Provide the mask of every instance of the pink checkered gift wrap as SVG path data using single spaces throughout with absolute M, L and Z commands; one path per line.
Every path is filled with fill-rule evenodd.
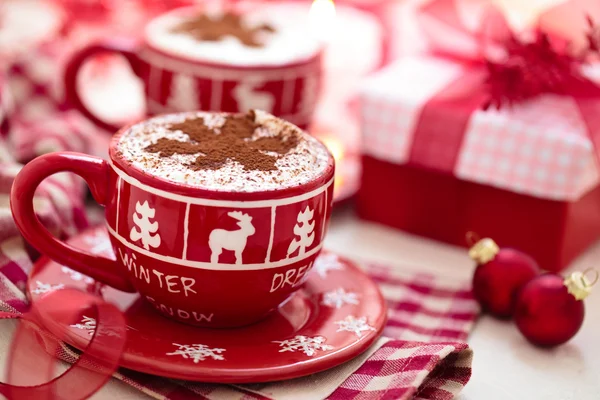
M 600 202 L 599 175 L 594 148 L 574 100 L 570 97 L 548 94 L 502 109 L 477 109 L 470 115 L 452 171 L 436 166 L 455 156 L 454 138 L 444 134 L 445 123 L 452 121 L 453 110 L 441 112 L 435 122 L 439 127 L 439 132 L 416 141 L 415 134 L 421 113 L 428 101 L 465 73 L 465 67 L 452 61 L 434 56 L 418 55 L 403 58 L 368 78 L 361 89 L 361 123 L 363 166 L 362 188 L 358 197 L 359 214 L 366 218 L 425 236 L 464 246 L 466 231 L 475 231 L 480 235 L 490 236 L 504 246 L 513 246 L 529 253 L 547 270 L 560 270 L 598 238 L 600 228 Z M 591 79 L 598 74 L 598 67 L 594 66 L 585 70 Z M 423 162 L 415 157 L 424 151 L 429 158 Z M 419 153 L 412 148 L 418 141 Z
M 478 306 L 471 295 L 470 283 L 446 279 L 418 272 L 410 268 L 363 264 L 374 280 L 378 282 L 387 300 L 390 311 L 388 325 L 383 336 L 366 352 L 353 360 L 333 369 L 302 378 L 280 382 L 246 385 L 227 385 L 196 383 L 164 379 L 127 370 L 119 370 L 114 377 L 139 390 L 152 398 L 162 400 L 207 399 L 259 400 L 270 399 L 284 400 L 301 399 L 359 399 L 363 400 L 388 399 L 420 399 L 443 400 L 454 398 L 469 381 L 471 374 L 472 351 L 464 342 L 479 312 Z M 26 308 L 24 296 L 8 282 L 0 280 L 0 309 L 12 312 Z M 77 360 L 78 354 L 65 346 L 60 357 L 71 364 Z
M 567 97 L 554 95 L 546 95 L 510 108 L 478 110 L 472 114 L 467 128 L 454 172 L 458 179 L 489 185 L 514 192 L 554 200 L 576 200 L 598 184 L 599 176 L 592 145 L 585 132 L 585 127 L 573 100 Z M 461 65 L 439 58 L 422 56 L 405 58 L 374 75 L 364 84 L 362 92 L 362 111 L 363 153 L 397 164 L 407 164 L 413 140 L 413 136 L 420 112 L 425 103 L 465 71 Z M 430 147 L 435 148 L 439 143 L 432 142 Z M 445 148 L 435 149 L 443 154 Z M 440 126 L 443 130 L 443 120 Z

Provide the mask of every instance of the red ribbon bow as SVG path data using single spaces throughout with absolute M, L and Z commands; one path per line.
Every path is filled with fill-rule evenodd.
M 451 60 L 463 66 L 463 73 L 430 99 L 422 109 L 415 131 L 409 163 L 447 173 L 454 171 L 467 127 L 472 113 L 479 108 L 486 109 L 491 106 L 499 108 L 532 99 L 539 95 L 549 93 L 571 97 L 577 105 L 589 136 L 596 150 L 600 147 L 600 87 L 583 75 L 581 68 L 588 55 L 598 47 L 598 32 L 588 21 L 592 21 L 589 15 L 600 14 L 600 7 L 594 6 L 587 1 L 572 1 L 552 9 L 539 18 L 533 40 L 523 40 L 511 30 L 503 14 L 496 8 L 486 3 L 468 10 L 475 21 L 475 27 L 470 27 L 461 15 L 461 3 L 457 0 L 435 0 L 421 9 L 419 20 L 430 45 L 433 55 Z M 564 37 L 565 24 L 569 26 L 570 33 L 579 32 L 579 37 Z M 576 51 L 584 41 L 586 51 Z
M 63 400 L 77 400 L 88 398 L 103 386 L 117 369 L 125 346 L 126 338 L 125 316 L 114 305 L 104 302 L 101 298 L 87 294 L 83 297 L 77 289 L 66 288 L 49 293 L 38 301 L 31 304 L 29 311 L 24 314 L 0 311 L 0 319 L 20 318 L 21 322 L 17 328 L 11 344 L 7 365 L 7 383 L 0 383 L 0 393 L 8 399 Z M 53 379 L 56 360 L 64 345 L 61 341 L 69 334 L 67 326 L 61 325 L 55 321 L 79 321 L 84 310 L 95 317 L 96 325 L 92 339 L 75 364 L 61 375 Z

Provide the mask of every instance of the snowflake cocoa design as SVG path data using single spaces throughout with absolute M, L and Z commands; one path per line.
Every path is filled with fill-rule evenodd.
M 297 147 L 301 136 L 298 131 L 290 127 L 284 127 L 277 136 L 267 136 L 255 137 L 255 131 L 262 126 L 256 122 L 256 116 L 253 110 L 246 114 L 238 114 L 226 116 L 223 125 L 219 128 L 211 128 L 206 125 L 203 117 L 190 118 L 180 123 L 168 126 L 171 131 L 181 131 L 189 137 L 189 141 L 182 141 L 166 138 L 162 138 L 144 149 L 150 153 L 157 153 L 162 157 L 169 157 L 175 154 L 184 155 L 197 155 L 196 159 L 186 166 L 192 170 L 217 170 L 230 162 L 236 161 L 247 171 L 277 171 L 276 162 L 279 158 Z
M 218 348 L 209 348 L 208 346 L 201 344 L 184 345 L 175 343 L 172 344 L 179 348 L 173 352 L 165 354 L 171 356 L 175 355 L 179 355 L 186 359 L 191 359 L 194 363 L 198 363 L 208 358 L 221 361 L 225 359 L 222 353 L 226 351 L 226 349 Z
M 357 318 L 349 314 L 344 320 L 336 321 L 335 324 L 339 326 L 337 332 L 345 331 L 355 333 L 357 337 L 362 338 L 363 332 L 370 331 L 375 331 L 375 328 L 371 326 L 367 323 L 367 318 L 363 317 Z
M 301 335 L 297 335 L 292 339 L 281 341 L 273 341 L 273 343 L 278 343 L 281 348 L 278 352 L 293 352 L 300 351 L 309 356 L 314 356 L 317 351 L 324 351 L 331 350 L 335 347 L 325 344 L 326 340 L 323 336 L 309 337 Z
M 321 304 L 330 307 L 338 309 L 346 304 L 359 305 L 358 294 L 351 292 L 346 292 L 344 288 L 339 288 L 332 291 L 324 293 L 323 298 Z

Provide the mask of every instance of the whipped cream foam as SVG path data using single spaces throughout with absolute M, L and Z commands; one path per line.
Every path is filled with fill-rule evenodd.
M 209 41 L 199 40 L 189 35 L 176 31 L 176 27 L 193 17 L 203 14 L 201 10 L 193 7 L 174 10 L 156 18 L 147 25 L 145 33 L 146 42 L 152 47 L 169 54 L 195 60 L 237 66 L 272 66 L 283 65 L 306 60 L 316 55 L 321 49 L 321 43 L 315 32 L 311 32 L 305 18 L 297 18 L 298 8 L 284 4 L 269 4 L 269 7 L 261 7 L 240 11 L 244 24 L 250 28 L 259 27 L 266 24 L 273 28 L 275 32 L 264 32 L 259 35 L 262 47 L 254 47 L 246 46 L 235 37 L 228 36 L 218 41 Z M 207 16 L 215 18 L 220 17 L 223 13 L 206 11 Z
M 132 126 L 113 139 L 117 157 L 121 158 L 125 163 L 145 173 L 171 182 L 210 190 L 236 192 L 255 192 L 287 188 L 305 184 L 323 175 L 327 169 L 332 156 L 323 144 L 305 132 L 293 125 L 264 112 L 254 110 L 254 122 L 258 125 L 249 141 L 267 137 L 288 140 L 292 134 L 297 145 L 286 153 L 282 155 L 266 150 L 260 152 L 276 157 L 272 171 L 246 169 L 239 161 L 228 159 L 220 168 L 209 168 L 205 169 L 192 167 L 197 158 L 205 155 L 201 152 L 193 154 L 172 154 L 167 156 L 151 150 L 161 140 L 178 141 L 184 143 L 194 143 L 190 136 L 181 130 L 173 129 L 173 125 L 200 118 L 207 127 L 214 130 L 214 135 L 220 135 L 220 129 L 232 113 L 191 112 L 158 116 Z

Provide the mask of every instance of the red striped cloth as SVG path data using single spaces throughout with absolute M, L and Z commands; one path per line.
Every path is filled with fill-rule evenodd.
M 449 400 L 459 393 L 469 380 L 471 375 L 471 354 L 466 344 L 446 343 L 435 343 L 429 344 L 396 340 L 385 344 L 337 389 L 328 399 L 333 400 L 366 399 L 422 399 Z
M 451 399 L 460 392 L 471 376 L 472 351 L 463 341 L 467 336 L 480 310 L 472 297 L 468 282 L 453 283 L 446 279 L 432 275 L 411 272 L 410 268 L 395 268 L 379 265 L 364 265 L 374 280 L 378 282 L 388 302 L 390 311 L 388 324 L 384 334 L 389 337 L 380 339 L 367 353 L 346 364 L 321 373 L 289 381 L 248 385 L 224 385 L 188 382 L 165 379 L 128 370 L 121 370 L 113 376 L 156 400 L 219 399 L 225 398 L 243 400 L 266 399 L 290 400 L 295 399 L 358 399 L 362 400 L 391 399 L 421 399 L 442 400 Z M 6 280 L 0 280 L 0 308 L 11 311 L 24 309 L 26 305 L 23 294 Z M 78 354 L 65 346 L 60 358 L 72 364 L 77 360 Z
M 430 342 L 435 341 L 465 341 L 474 321 L 474 313 L 477 313 L 477 307 L 474 303 L 469 283 L 460 281 L 457 286 L 451 285 L 440 278 L 430 274 L 422 273 L 416 273 L 408 276 L 389 266 L 375 265 L 370 265 L 368 269 L 372 278 L 378 283 L 386 298 L 389 310 L 389 317 L 384 336 L 405 340 Z
M 15 159 L 21 162 L 26 162 L 42 154 L 54 151 L 76 151 L 94 154 L 104 154 L 106 150 L 109 134 L 97 128 L 77 111 L 67 109 L 63 103 L 62 82 L 63 70 L 66 60 L 76 47 L 81 47 L 81 43 L 67 38 L 55 38 L 44 43 L 11 61 L 7 68 L 4 91 L 12 98 L 12 108 L 10 116 L 10 126 L 6 140 Z M 94 64 L 100 64 L 105 70 L 110 70 L 111 65 L 99 61 Z

